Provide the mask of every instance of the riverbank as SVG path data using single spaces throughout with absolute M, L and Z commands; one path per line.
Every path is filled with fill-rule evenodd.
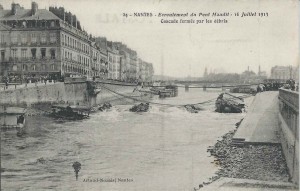
M 210 182 L 204 182 L 198 186 L 200 188 L 204 187 L 207 185 L 217 180 L 222 177 L 230 178 L 245 179 L 257 180 L 264 181 L 268 181 L 289 182 L 290 179 L 285 159 L 280 145 L 247 145 L 243 147 L 239 147 L 231 145 L 233 137 L 236 131 L 240 124 L 240 122 L 236 124 L 236 129 L 227 133 L 222 136 L 222 140 L 218 141 L 213 147 L 209 147 L 208 151 L 212 156 L 216 158 L 214 161 L 215 164 L 219 165 L 220 169 L 216 172 L 216 176 L 210 178 Z

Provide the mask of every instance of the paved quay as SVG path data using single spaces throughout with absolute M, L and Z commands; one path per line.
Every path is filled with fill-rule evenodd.
M 233 139 L 233 144 L 275 144 L 279 144 L 279 139 L 277 135 L 277 132 L 279 128 L 278 117 L 279 108 L 278 104 L 278 91 L 268 91 L 266 92 L 258 93 L 255 97 L 253 101 L 248 110 L 248 112 L 234 136 Z
M 199 189 L 201 191 L 297 191 L 298 189 L 294 184 L 286 182 L 280 182 L 266 181 L 252 180 L 246 179 L 226 178 L 221 178 L 216 181 Z

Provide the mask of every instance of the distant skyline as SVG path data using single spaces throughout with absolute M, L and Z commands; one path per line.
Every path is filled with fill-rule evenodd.
M 298 0 L 259 1 L 261 0 L 244 1 L 229 0 L 225 2 L 221 0 L 207 0 L 199 1 L 177 0 L 173 1 L 167 0 L 109 0 L 36 0 L 40 9 L 47 9 L 51 6 L 63 7 L 77 16 L 83 28 L 91 35 L 105 37 L 111 41 L 121 41 L 136 51 L 143 60 L 153 63 L 156 75 L 162 75 L 178 77 L 202 77 L 205 68 L 221 71 L 229 73 L 241 73 L 249 68 L 257 74 L 259 65 L 269 76 L 271 67 L 277 65 L 297 65 L 299 58 L 299 39 L 298 30 L 299 26 L 298 11 Z M 260 11 L 269 13 L 269 17 L 265 18 L 254 17 L 242 18 L 228 18 L 228 24 L 161 24 L 159 17 L 124 18 L 121 13 L 148 12 L 157 13 L 226 12 Z M 32 0 L 5 0 L 0 2 L 5 9 L 10 9 L 12 2 L 18 3 L 26 9 L 30 9 Z

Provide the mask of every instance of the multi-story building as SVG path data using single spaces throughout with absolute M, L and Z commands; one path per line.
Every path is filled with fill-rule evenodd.
M 271 71 L 271 75 L 270 78 L 273 79 L 278 79 L 282 80 L 295 79 L 293 80 L 298 81 L 299 79 L 299 65 L 297 66 L 276 66 L 272 67 Z
M 31 9 L 25 9 L 18 4 L 13 3 L 11 10 L 2 10 L 0 15 L 1 29 L 1 64 L 6 75 L 13 75 L 20 78 L 33 77 L 47 77 L 53 78 L 58 77 L 67 73 L 76 73 L 88 76 L 91 75 L 90 64 L 90 42 L 88 34 L 80 28 L 80 23 L 76 20 L 76 16 L 65 12 L 63 8 L 58 8 L 49 7 L 50 11 L 43 9 L 38 9 L 38 4 L 32 1 Z
M 139 81 L 143 81 L 142 77 L 143 65 L 143 60 L 140 58 L 138 58 L 138 62 L 137 67 L 138 65 L 137 70 L 137 78 Z
M 100 60 L 100 74 L 96 77 L 100 77 L 102 79 L 107 79 L 108 77 L 109 72 L 108 67 L 108 55 L 107 46 L 107 42 L 106 38 L 102 37 L 97 37 L 95 40 L 96 44 L 98 47 L 98 53 Z
M 130 82 L 133 82 L 137 80 L 137 55 L 136 51 L 129 49 L 130 66 L 129 69 L 130 72 L 129 79 Z
M 145 62 L 145 80 L 146 82 L 150 82 L 152 81 L 152 77 L 154 73 L 153 65 L 150 63 Z
M 100 76 L 100 72 L 101 66 L 100 58 L 98 49 L 99 49 L 96 43 L 95 42 L 91 42 L 90 51 L 91 56 L 90 54 L 91 73 L 91 76 L 94 77 Z
M 130 58 L 129 53 L 123 50 L 120 51 L 121 67 L 121 80 L 124 81 L 129 81 L 130 75 Z
M 148 68 L 149 72 L 148 73 L 148 82 L 152 82 L 153 80 L 154 71 L 153 64 L 151 63 L 149 63 Z
M 1 33 L 0 37 L 1 49 L 1 70 L 4 75 L 14 76 L 15 79 L 23 80 L 28 76 L 42 76 L 47 75 L 53 77 L 60 75 L 62 56 L 62 50 L 60 41 L 61 21 L 57 16 L 46 10 L 38 9 L 38 5 L 33 1 L 31 9 L 25 9 L 18 4 L 12 3 L 11 10 L 1 10 L 0 13 Z
M 111 79 L 120 80 L 120 67 L 120 56 L 119 52 L 117 48 L 114 44 L 113 42 L 108 41 L 107 44 L 108 59 L 109 71 L 109 78 Z
M 120 72 L 121 80 L 124 81 L 128 81 L 126 82 L 132 81 L 133 72 L 132 67 L 132 59 L 130 50 L 126 45 L 121 43 L 122 42 L 114 42 L 114 46 L 115 46 L 118 51 L 119 49 L 120 63 Z
M 136 51 L 132 50 L 125 45 L 119 42 L 108 42 L 105 37 L 94 38 L 81 28 L 81 25 L 76 16 L 69 12 L 66 12 L 63 7 L 49 7 L 49 10 L 43 9 L 38 9 L 38 3 L 32 2 L 31 9 L 25 9 L 18 4 L 12 3 L 11 10 L 3 10 L 0 6 L 0 49 L 1 53 L 0 72 L 0 76 L 14 76 L 15 79 L 23 80 L 29 78 L 58 78 L 72 74 L 80 75 L 90 77 L 95 77 L 115 79 L 126 81 L 135 81 L 140 78 L 139 70 L 141 70 Z
M 63 7 L 58 8 L 50 7 L 48 14 L 52 13 L 56 15 L 59 19 L 60 23 L 59 27 L 60 39 L 61 54 L 60 73 L 63 75 L 70 73 L 80 74 L 88 77 L 92 77 L 91 64 L 91 51 L 92 47 L 91 40 L 87 32 L 83 31 L 81 28 L 79 21 L 77 21 L 76 17 L 70 13 L 66 13 Z

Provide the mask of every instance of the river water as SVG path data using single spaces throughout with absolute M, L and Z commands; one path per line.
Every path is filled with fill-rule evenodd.
M 214 160 L 207 151 L 207 147 L 213 145 L 222 135 L 235 128 L 235 123 L 244 117 L 245 113 L 239 114 L 222 114 L 214 112 L 214 103 L 203 106 L 204 110 L 197 113 L 190 113 L 183 108 L 152 105 L 150 111 L 145 113 L 135 113 L 129 112 L 130 105 L 115 105 L 109 111 L 93 113 L 87 120 L 72 122 L 59 122 L 44 116 L 27 117 L 28 124 L 25 136 L 21 138 L 11 133 L 1 132 L 1 165 L 3 172 L 1 176 L 1 186 L 3 190 L 74 190 L 78 191 L 87 190 L 156 190 L 166 191 L 171 190 L 191 190 L 214 175 L 218 168 L 212 161 Z M 220 91 L 208 91 L 204 92 L 200 89 L 192 89 L 188 92 L 184 92 L 184 89 L 179 89 L 179 96 L 174 98 L 159 99 L 155 96 L 152 101 L 157 102 L 175 104 L 197 103 L 217 97 Z M 76 161 L 82 164 L 77 182 L 72 164 Z M 253 97 L 245 99 L 245 103 L 250 103 Z

